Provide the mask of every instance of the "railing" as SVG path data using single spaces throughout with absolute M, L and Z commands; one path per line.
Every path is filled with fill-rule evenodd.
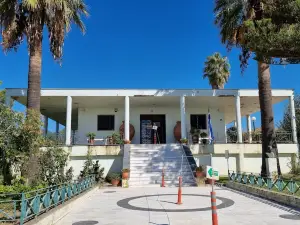
M 275 179 L 271 178 L 265 178 L 259 175 L 256 175 L 252 173 L 238 173 L 230 170 L 229 175 L 229 180 L 233 182 L 236 182 L 242 184 L 249 185 L 274 191 L 286 193 L 285 194 L 299 195 L 300 197 L 300 181 L 294 181 L 293 179 L 289 180 L 278 178 Z
M 275 132 L 276 138 L 276 142 L 279 143 L 293 143 L 292 133 L 290 132 L 281 131 L 277 131 Z M 237 143 L 238 139 L 237 131 L 227 131 L 227 143 Z M 254 131 L 252 133 L 251 131 L 252 143 L 262 143 L 262 132 Z M 243 132 L 243 143 L 250 143 L 250 133 L 246 132 Z
M 46 212 L 52 208 L 54 208 L 68 200 L 92 187 L 96 182 L 94 176 L 90 176 L 78 182 L 71 183 L 58 185 L 32 191 L 14 194 L 0 194 L 0 197 L 8 199 L 6 200 L 0 201 L 0 223 L 5 222 L 14 222 L 23 225 L 23 223 L 42 214 L 42 213 Z

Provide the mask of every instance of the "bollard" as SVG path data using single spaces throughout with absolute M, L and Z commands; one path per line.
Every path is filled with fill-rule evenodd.
M 180 205 L 182 204 L 182 188 L 181 190 L 182 184 L 182 178 L 183 177 L 179 176 L 179 184 L 178 195 L 178 199 L 177 204 Z
M 164 173 L 164 169 L 162 169 L 162 178 L 161 187 L 165 187 Z
M 218 225 L 217 209 L 216 202 L 216 192 L 212 191 L 211 194 L 211 202 L 212 218 L 212 225 Z

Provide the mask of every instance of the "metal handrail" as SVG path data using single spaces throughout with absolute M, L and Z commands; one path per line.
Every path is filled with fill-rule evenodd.
M 187 157 L 186 154 L 184 150 L 183 145 L 181 145 L 181 150 L 183 155 L 182 156 L 184 155 L 186 160 L 186 162 L 189 166 L 190 171 L 193 176 L 194 180 L 195 181 L 196 181 L 194 175 L 194 174 L 189 163 L 187 159 L 188 155 Z M 194 156 L 189 156 L 192 157 Z
M 6 200 L 0 201 L 0 211 L 3 216 L 0 218 L 0 222 L 18 222 L 18 224 L 23 225 L 27 221 L 38 216 L 43 213 L 50 209 L 54 208 L 77 195 L 90 188 L 96 183 L 95 176 L 89 176 L 80 181 L 72 183 L 66 183 L 58 185 L 26 192 L 14 194 L 17 199 Z M 8 193 L 7 196 L 11 196 Z
M 274 179 L 270 177 L 262 177 L 261 175 L 257 175 L 252 173 L 238 172 L 230 171 L 229 174 L 229 180 L 233 182 L 236 182 L 242 184 L 254 186 L 261 188 L 264 188 L 270 190 L 279 192 L 283 192 L 286 194 L 299 195 L 300 197 L 300 181 L 295 181 L 292 179 L 289 180 L 280 178 L 281 177 L 277 178 Z

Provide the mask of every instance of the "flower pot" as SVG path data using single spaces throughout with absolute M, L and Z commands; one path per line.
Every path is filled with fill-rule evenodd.
M 93 139 L 89 139 L 88 142 L 90 145 L 94 145 L 95 140 Z
M 204 177 L 204 175 L 203 171 L 196 171 L 196 176 L 197 178 Z
M 192 135 L 192 140 L 193 144 L 198 144 L 199 142 L 199 135 L 195 134 Z
M 117 187 L 119 185 L 120 181 L 121 180 L 116 179 L 112 179 L 111 182 L 112 186 Z
M 132 124 L 128 124 L 130 125 L 130 136 L 129 134 L 130 138 L 130 142 L 132 140 L 135 134 L 135 129 L 133 125 Z M 125 127 L 124 121 L 122 121 L 122 125 L 120 126 L 119 131 L 122 139 L 123 138 L 125 137 L 124 127 Z
M 180 142 L 181 136 L 181 121 L 177 121 L 177 122 L 174 128 L 174 136 L 177 141 Z
M 122 175 L 123 180 L 124 179 L 128 179 L 129 177 L 129 172 L 123 172 Z
M 124 140 L 124 144 L 130 144 L 131 142 L 132 141 L 126 140 Z

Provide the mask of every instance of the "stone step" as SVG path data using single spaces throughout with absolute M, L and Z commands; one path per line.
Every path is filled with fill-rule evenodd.
M 161 182 L 159 181 L 130 181 L 129 179 L 129 186 L 132 187 L 140 187 L 151 186 L 158 185 L 155 187 L 159 187 L 161 186 Z M 178 180 L 177 183 L 174 181 L 165 181 L 165 186 L 168 187 L 178 187 Z M 182 187 L 186 187 L 197 186 L 195 182 L 183 182 L 182 185 Z
M 145 177 L 156 176 L 161 177 L 162 175 L 162 173 L 160 172 L 154 172 L 156 171 L 152 172 L 153 171 L 149 172 L 144 172 L 146 171 L 138 172 L 139 171 L 133 172 L 131 170 L 130 175 L 131 179 L 133 177 Z M 181 176 L 185 177 L 183 176 L 189 176 L 193 177 L 193 174 L 189 171 L 183 171 L 181 172 L 165 172 L 164 175 L 166 177 L 173 177 L 177 176 L 177 177 L 181 175 Z

